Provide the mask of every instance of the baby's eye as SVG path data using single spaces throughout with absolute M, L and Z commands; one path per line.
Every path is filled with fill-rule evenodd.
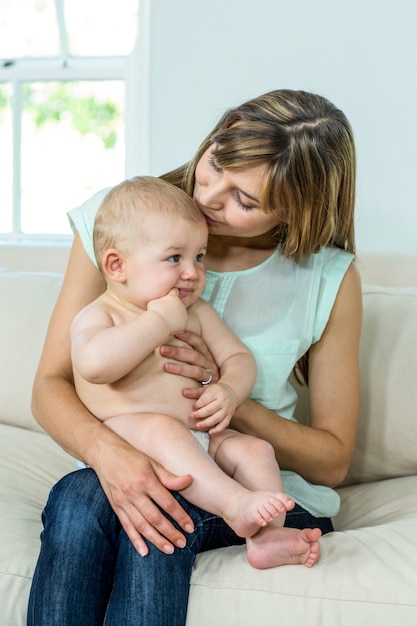
M 174 263 L 179 263 L 181 259 L 181 255 L 180 254 L 177 254 L 170 256 L 168 259 L 169 262 Z
M 202 253 L 196 255 L 195 260 L 196 262 L 201 263 L 204 261 L 204 256 L 206 256 Z

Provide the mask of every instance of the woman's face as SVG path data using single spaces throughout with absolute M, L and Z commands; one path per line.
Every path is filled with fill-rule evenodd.
M 197 166 L 195 174 L 195 184 L 193 197 L 206 218 L 210 234 L 223 236 L 244 237 L 255 237 L 269 232 L 281 222 L 278 212 L 271 214 L 263 213 L 260 203 L 266 172 L 266 165 L 262 165 L 236 169 L 221 169 L 212 153 L 212 146 L 202 156 Z

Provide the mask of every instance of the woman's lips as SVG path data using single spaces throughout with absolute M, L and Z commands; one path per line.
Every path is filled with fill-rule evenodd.
M 218 223 L 217 220 L 216 220 L 211 217 L 207 213 L 201 206 L 195 198 L 194 198 L 200 210 L 203 214 L 208 224 L 214 224 Z
M 220 223 L 216 220 L 212 218 L 208 215 L 204 213 L 204 216 L 206 220 L 207 224 L 217 224 Z

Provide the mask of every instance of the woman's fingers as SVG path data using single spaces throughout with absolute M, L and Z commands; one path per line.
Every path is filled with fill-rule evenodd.
M 208 358 L 211 363 L 212 359 L 211 354 L 205 342 L 202 337 L 191 332 L 187 331 L 183 331 L 183 332 L 176 334 L 176 337 L 182 341 L 190 345 L 194 350 Z
M 144 556 L 148 551 L 145 539 L 167 554 L 172 554 L 174 546 L 182 548 L 186 543 L 186 537 L 181 530 L 187 533 L 193 532 L 193 521 L 169 491 L 181 490 L 188 486 L 192 480 L 191 476 L 176 476 L 167 471 L 158 463 L 135 451 L 134 458 L 129 455 L 130 465 L 107 467 L 106 475 L 111 476 L 110 480 L 100 479 L 106 494 L 126 533 L 139 553 Z M 168 519 L 167 514 L 178 524 L 179 529 Z
M 219 378 L 219 371 L 217 366 L 209 353 L 203 353 L 196 350 L 183 347 L 169 345 L 165 345 L 160 348 L 161 355 L 171 360 L 164 364 L 164 368 L 167 372 L 181 375 L 185 377 L 193 379 L 200 383 L 208 381 L 211 373 L 211 378 L 210 382 L 217 382 Z
M 139 553 L 144 557 L 148 552 L 148 548 L 144 540 L 145 539 L 167 554 L 171 554 L 174 550 L 174 546 L 182 548 L 186 545 L 186 538 L 167 518 L 155 503 L 159 497 L 159 493 L 154 492 L 155 502 L 152 497 L 145 495 L 133 500 L 125 500 L 122 505 L 115 505 L 115 510 L 126 533 Z M 168 492 L 166 499 L 160 498 L 165 504 L 170 514 L 181 519 L 186 527 L 192 531 L 192 520 L 186 521 L 188 517 L 172 495 Z
M 128 536 L 137 550 L 142 556 L 146 556 L 148 552 L 148 547 L 144 539 L 151 543 L 166 554 L 172 554 L 174 551 L 174 546 L 181 548 L 186 545 L 186 538 L 179 532 L 172 525 L 153 502 L 148 499 L 146 503 L 143 499 L 140 503 L 140 511 L 137 507 L 137 504 L 131 505 L 120 514 L 120 520 L 125 531 Z

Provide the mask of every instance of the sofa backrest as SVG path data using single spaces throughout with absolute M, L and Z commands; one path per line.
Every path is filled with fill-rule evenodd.
M 362 395 L 360 420 L 356 446 L 346 483 L 368 482 L 380 479 L 417 474 L 417 288 L 392 288 L 364 285 L 363 290 L 364 316 L 360 358 Z
M 33 381 L 41 352 L 49 320 L 62 283 L 62 275 L 44 272 L 16 272 L 0 271 L 0 422 L 34 430 L 42 430 L 31 414 L 31 394 Z
M 360 273 L 363 284 L 369 284 L 390 287 L 417 287 L 417 255 L 381 254 L 373 253 L 363 254 L 359 253 L 356 260 L 357 266 Z

